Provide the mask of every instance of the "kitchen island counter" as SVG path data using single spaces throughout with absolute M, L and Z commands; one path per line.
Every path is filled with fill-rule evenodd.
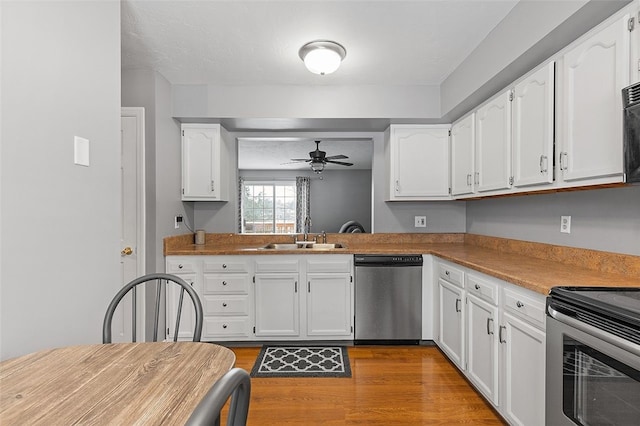
M 555 286 L 583 286 L 640 287 L 640 256 L 636 256 L 592 250 L 469 234 L 402 234 L 327 234 L 327 241 L 342 244 L 344 248 L 324 250 L 304 249 L 282 250 L 262 248 L 271 243 L 292 243 L 292 237 L 284 235 L 207 234 L 205 245 L 194 245 L 194 234 L 164 238 L 164 255 L 246 255 L 315 254 L 430 254 L 545 295 Z

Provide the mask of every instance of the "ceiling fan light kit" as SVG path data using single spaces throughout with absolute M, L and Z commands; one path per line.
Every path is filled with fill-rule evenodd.
M 336 71 L 346 56 L 346 50 L 343 46 L 336 42 L 328 40 L 314 40 L 302 46 L 299 51 L 299 55 L 305 64 L 308 70 L 313 73 L 323 75 L 332 73 Z
M 326 156 L 326 152 L 319 149 L 319 143 L 322 141 L 315 141 L 316 145 L 316 150 L 309 152 L 309 159 L 291 159 L 292 162 L 306 162 L 310 163 L 311 168 L 316 174 L 320 174 L 324 170 L 326 163 L 331 163 L 340 165 L 345 166 L 353 166 L 353 163 L 351 163 L 335 160 L 342 159 L 348 159 L 348 156 L 341 154 L 330 156 Z

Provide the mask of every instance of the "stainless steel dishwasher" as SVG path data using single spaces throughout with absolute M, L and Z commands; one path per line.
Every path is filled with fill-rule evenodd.
M 355 344 L 417 344 L 421 338 L 422 330 L 422 270 L 423 260 L 422 255 L 377 255 L 355 254 L 354 258 L 355 274 Z

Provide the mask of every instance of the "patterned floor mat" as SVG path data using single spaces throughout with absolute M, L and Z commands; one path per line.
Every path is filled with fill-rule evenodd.
M 263 346 L 251 372 L 251 377 L 351 377 L 351 370 L 346 347 L 336 346 L 306 346 L 302 347 L 296 346 Z

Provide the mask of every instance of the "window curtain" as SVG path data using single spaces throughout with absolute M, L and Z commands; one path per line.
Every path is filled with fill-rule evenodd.
M 244 182 L 244 177 L 239 177 L 238 182 L 238 216 L 237 214 L 238 220 L 238 233 L 242 233 L 243 231 L 243 223 L 242 225 L 243 216 L 242 212 L 243 208 L 243 204 Z
M 308 219 L 310 224 L 310 177 L 296 177 L 296 232 L 300 233 L 304 231 L 304 227 L 305 219 Z

